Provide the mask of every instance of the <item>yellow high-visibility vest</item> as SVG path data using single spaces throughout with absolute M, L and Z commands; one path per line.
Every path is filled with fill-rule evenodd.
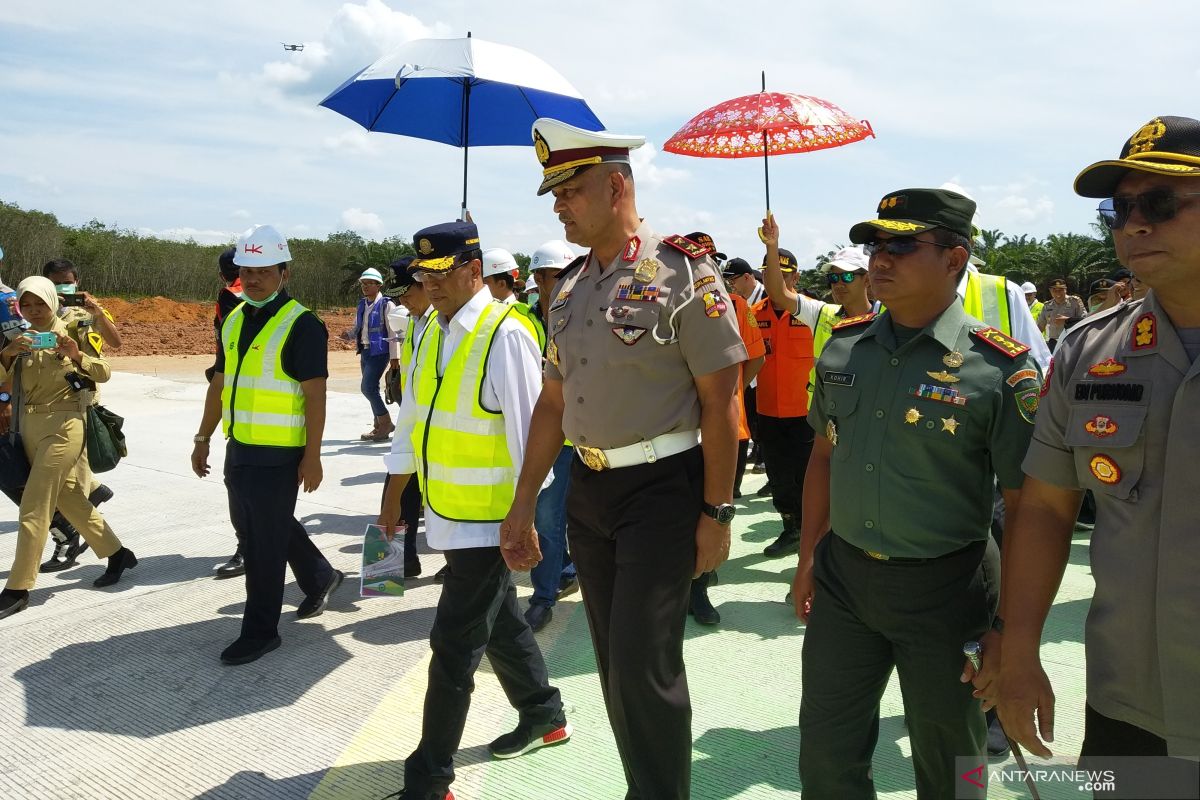
M 814 365 L 810 373 L 807 390 L 809 395 L 810 407 L 816 378 L 815 366 L 823 350 L 824 345 L 831 336 L 833 326 L 837 320 L 837 315 L 842 307 L 832 304 L 824 304 L 820 310 L 813 336 L 813 343 Z
M 305 399 L 299 382 L 284 372 L 282 357 L 284 346 L 296 321 L 308 310 L 293 299 L 280 308 L 255 337 L 244 358 L 239 356 L 238 345 L 245 317 L 243 302 L 230 312 L 222 326 L 221 339 L 225 352 L 225 380 L 222 392 L 222 421 L 225 436 L 243 444 L 260 446 L 301 447 L 306 444 Z
M 1002 277 L 968 270 L 967 282 L 963 299 L 964 312 L 1001 331 L 1010 336 L 1012 332 L 1009 310 L 1006 279 Z
M 491 300 L 480 315 L 473 330 L 461 341 L 439 378 L 437 371 L 443 340 L 441 326 L 431 322 L 420 343 L 413 380 L 418 419 L 411 437 L 417 464 L 417 473 L 424 499 L 430 510 L 449 521 L 500 522 L 505 517 L 515 496 L 516 470 L 510 455 L 502 412 L 484 408 L 481 400 L 487 360 L 496 332 L 513 307 Z M 512 317 L 519 321 L 526 318 L 518 313 Z

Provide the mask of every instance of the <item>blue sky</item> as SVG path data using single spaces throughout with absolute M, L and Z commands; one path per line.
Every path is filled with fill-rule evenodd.
M 1159 113 L 1200 117 L 1200 50 L 1193 45 L 1200 12 L 1196 2 L 1034 2 L 784 3 L 748 5 L 711 2 L 413 2 L 293 0 L 183 2 L 11 0 L 0 6 L 0 199 L 53 213 L 71 225 L 94 218 L 156 235 L 220 243 L 255 222 L 270 222 L 289 235 L 318 236 L 348 228 L 377 239 L 455 218 L 461 192 L 461 152 L 444 145 L 368 132 L 316 103 L 352 73 L 412 37 L 473 35 L 528 49 L 548 61 L 579 89 L 610 130 L 649 137 L 635 162 L 640 211 L 662 233 L 708 230 L 728 254 L 762 258 L 755 231 L 763 212 L 761 161 L 701 160 L 659 152 L 657 147 L 694 114 L 725 99 L 754 92 L 764 68 L 770 89 L 820 96 L 871 122 L 879 137 L 834 150 L 772 159 L 772 203 L 787 246 L 804 260 L 831 248 L 891 190 L 955 181 L 978 199 L 982 226 L 1031 235 L 1087 230 L 1096 204 L 1071 193 L 1072 179 L 1087 162 L 1116 155 L 1126 137 Z M 470 205 L 485 245 L 530 252 L 545 240 L 562 236 L 547 198 L 534 195 L 540 172 L 531 148 L 479 148 L 472 151 Z M 306 43 L 304 53 L 285 53 L 279 42 Z

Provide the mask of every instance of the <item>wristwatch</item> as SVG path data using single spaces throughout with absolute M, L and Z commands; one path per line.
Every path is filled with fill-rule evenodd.
M 11 394 L 8 392 L 0 392 L 0 403 L 11 403 Z
M 210 441 L 211 436 L 200 435 L 198 434 L 193 437 L 193 441 L 195 444 L 206 443 Z
M 715 506 L 707 503 L 702 503 L 702 512 L 722 525 L 729 525 L 733 520 L 736 514 L 736 509 L 734 505 L 727 503 L 720 504 Z

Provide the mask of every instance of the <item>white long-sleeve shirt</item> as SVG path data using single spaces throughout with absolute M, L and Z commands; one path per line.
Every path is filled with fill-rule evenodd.
M 408 324 L 409 313 L 403 305 L 395 304 L 389 310 L 385 319 L 385 325 L 388 331 L 389 357 L 394 360 L 399 359 L 401 343 Z
M 520 475 L 531 416 L 542 387 L 541 356 L 538 344 L 523 325 L 510 317 L 503 321 L 495 335 L 485 368 L 481 399 L 484 406 L 501 412 L 504 420 L 507 444 L 515 475 Z M 426 537 L 431 547 L 442 550 L 499 546 L 499 523 L 449 521 L 433 512 L 426 502 L 425 509 Z M 390 453 L 383 458 L 389 474 L 412 474 L 418 468 L 411 435 L 419 418 L 415 396 L 416 374 L 423 366 L 416 351 L 413 360 L 413 371 L 406 383 Z M 492 299 L 489 291 L 483 287 L 449 321 L 439 312 L 433 319 L 443 332 L 440 352 L 429 354 L 438 357 L 436 368 L 439 375 L 443 373 L 445 365 L 475 326 L 480 315 Z M 551 473 L 542 487 L 548 486 L 553 478 Z
M 1005 280 L 1012 338 L 1030 347 L 1030 355 L 1036 360 L 1043 375 L 1048 371 L 1051 355 L 1048 346 L 1030 312 L 1028 304 L 1020 287 L 1011 281 Z M 979 272 L 975 265 L 968 263 L 962 274 L 957 290 L 960 299 L 964 298 L 968 271 Z

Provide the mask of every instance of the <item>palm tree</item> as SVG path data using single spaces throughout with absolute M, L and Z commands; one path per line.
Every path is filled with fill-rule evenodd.
M 1039 272 L 1050 277 L 1067 277 L 1073 279 L 1077 286 L 1083 286 L 1089 277 L 1095 273 L 1109 271 L 1112 267 L 1112 260 L 1101 241 L 1079 234 L 1070 233 L 1066 234 L 1051 234 L 1044 243 L 1037 255 L 1037 265 Z

